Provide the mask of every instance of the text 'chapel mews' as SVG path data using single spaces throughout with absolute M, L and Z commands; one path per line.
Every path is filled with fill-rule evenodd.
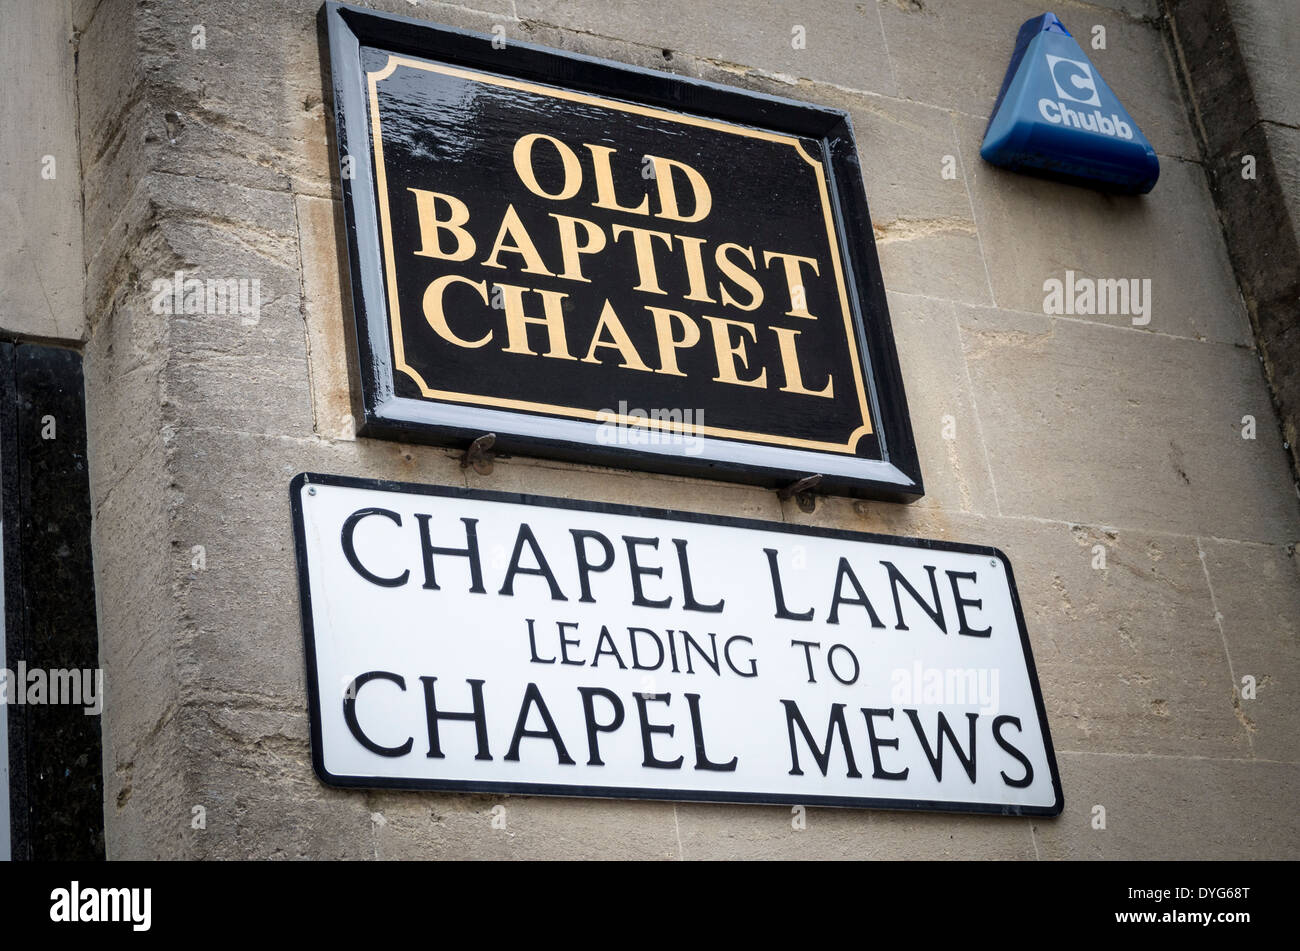
M 396 45 L 393 19 L 335 5 L 327 8 L 338 161 L 347 220 L 364 434 L 463 445 L 491 433 L 498 450 L 782 486 L 816 475 L 825 490 L 911 501 L 923 490 L 852 132 L 846 113 L 521 44 L 494 46 L 491 37 L 413 22 Z
M 303 621 L 307 636 L 314 762 L 327 784 L 739 802 L 788 802 L 1056 815 L 1062 802 L 1054 755 L 1009 565 L 995 549 L 463 489 L 383 483 L 314 474 L 298 476 L 292 487 Z

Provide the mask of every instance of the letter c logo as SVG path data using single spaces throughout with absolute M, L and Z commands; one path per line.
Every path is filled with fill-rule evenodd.
M 1088 63 L 1051 55 L 1045 54 L 1051 76 L 1059 98 L 1092 106 L 1100 106 L 1101 102 L 1092 69 Z

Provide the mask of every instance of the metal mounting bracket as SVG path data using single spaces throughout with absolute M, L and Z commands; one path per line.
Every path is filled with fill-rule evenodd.
M 800 479 L 783 488 L 779 489 L 777 493 L 780 500 L 785 501 L 793 498 L 804 513 L 811 513 L 815 511 L 816 503 L 816 497 L 813 491 L 823 478 L 822 474 L 813 474 Z
M 462 469 L 472 467 L 477 474 L 488 475 L 493 472 L 493 455 L 491 450 L 497 438 L 495 433 L 488 433 L 475 438 L 463 455 L 460 464 Z

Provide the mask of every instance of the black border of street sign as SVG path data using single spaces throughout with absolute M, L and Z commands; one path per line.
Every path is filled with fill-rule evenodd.
M 496 433 L 495 451 L 749 483 L 778 489 L 813 474 L 822 476 L 817 490 L 908 503 L 923 496 L 924 488 L 850 118 L 846 111 L 757 93 L 511 40 L 505 57 L 488 35 L 329 2 L 321 8 L 323 55 L 329 71 L 326 92 L 332 96 L 334 171 L 343 200 L 348 264 L 344 293 L 353 311 L 361 435 L 463 447 L 487 432 Z M 705 437 L 697 439 L 704 451 L 689 455 L 680 443 L 617 447 L 600 445 L 597 423 L 552 418 L 539 414 L 398 397 L 394 388 L 394 365 L 380 243 L 380 230 L 365 83 L 359 55 L 362 45 L 518 79 L 818 140 L 828 161 L 826 171 L 874 433 L 879 438 L 880 460 Z M 347 158 L 352 158 L 350 175 L 341 174 Z
M 1058 768 L 1033 656 L 1010 561 L 1002 551 L 994 547 L 773 522 L 760 520 L 449 486 L 439 486 L 303 472 L 291 479 L 290 488 L 309 703 L 312 763 L 318 778 L 327 785 L 345 788 L 375 788 L 587 797 L 591 798 L 751 804 L 781 804 L 1021 816 L 1056 817 L 1063 811 L 1064 801 Z M 321 711 L 305 531 L 301 494 L 308 485 L 326 485 L 451 498 L 509 503 L 846 540 L 979 555 L 1001 560 L 1005 571 L 1055 796 L 1052 806 L 1021 806 L 1012 804 L 956 802 L 931 800 L 749 793 L 709 790 L 689 790 L 534 783 L 344 776 L 329 773 L 323 762 Z

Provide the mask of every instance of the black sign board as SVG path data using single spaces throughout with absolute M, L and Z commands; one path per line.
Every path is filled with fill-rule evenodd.
M 782 486 L 819 474 L 822 489 L 903 500 L 918 498 L 922 487 L 851 128 L 843 112 L 330 3 L 326 5 L 340 175 L 347 220 L 364 434 L 463 445 L 483 434 L 495 433 L 497 450 Z

